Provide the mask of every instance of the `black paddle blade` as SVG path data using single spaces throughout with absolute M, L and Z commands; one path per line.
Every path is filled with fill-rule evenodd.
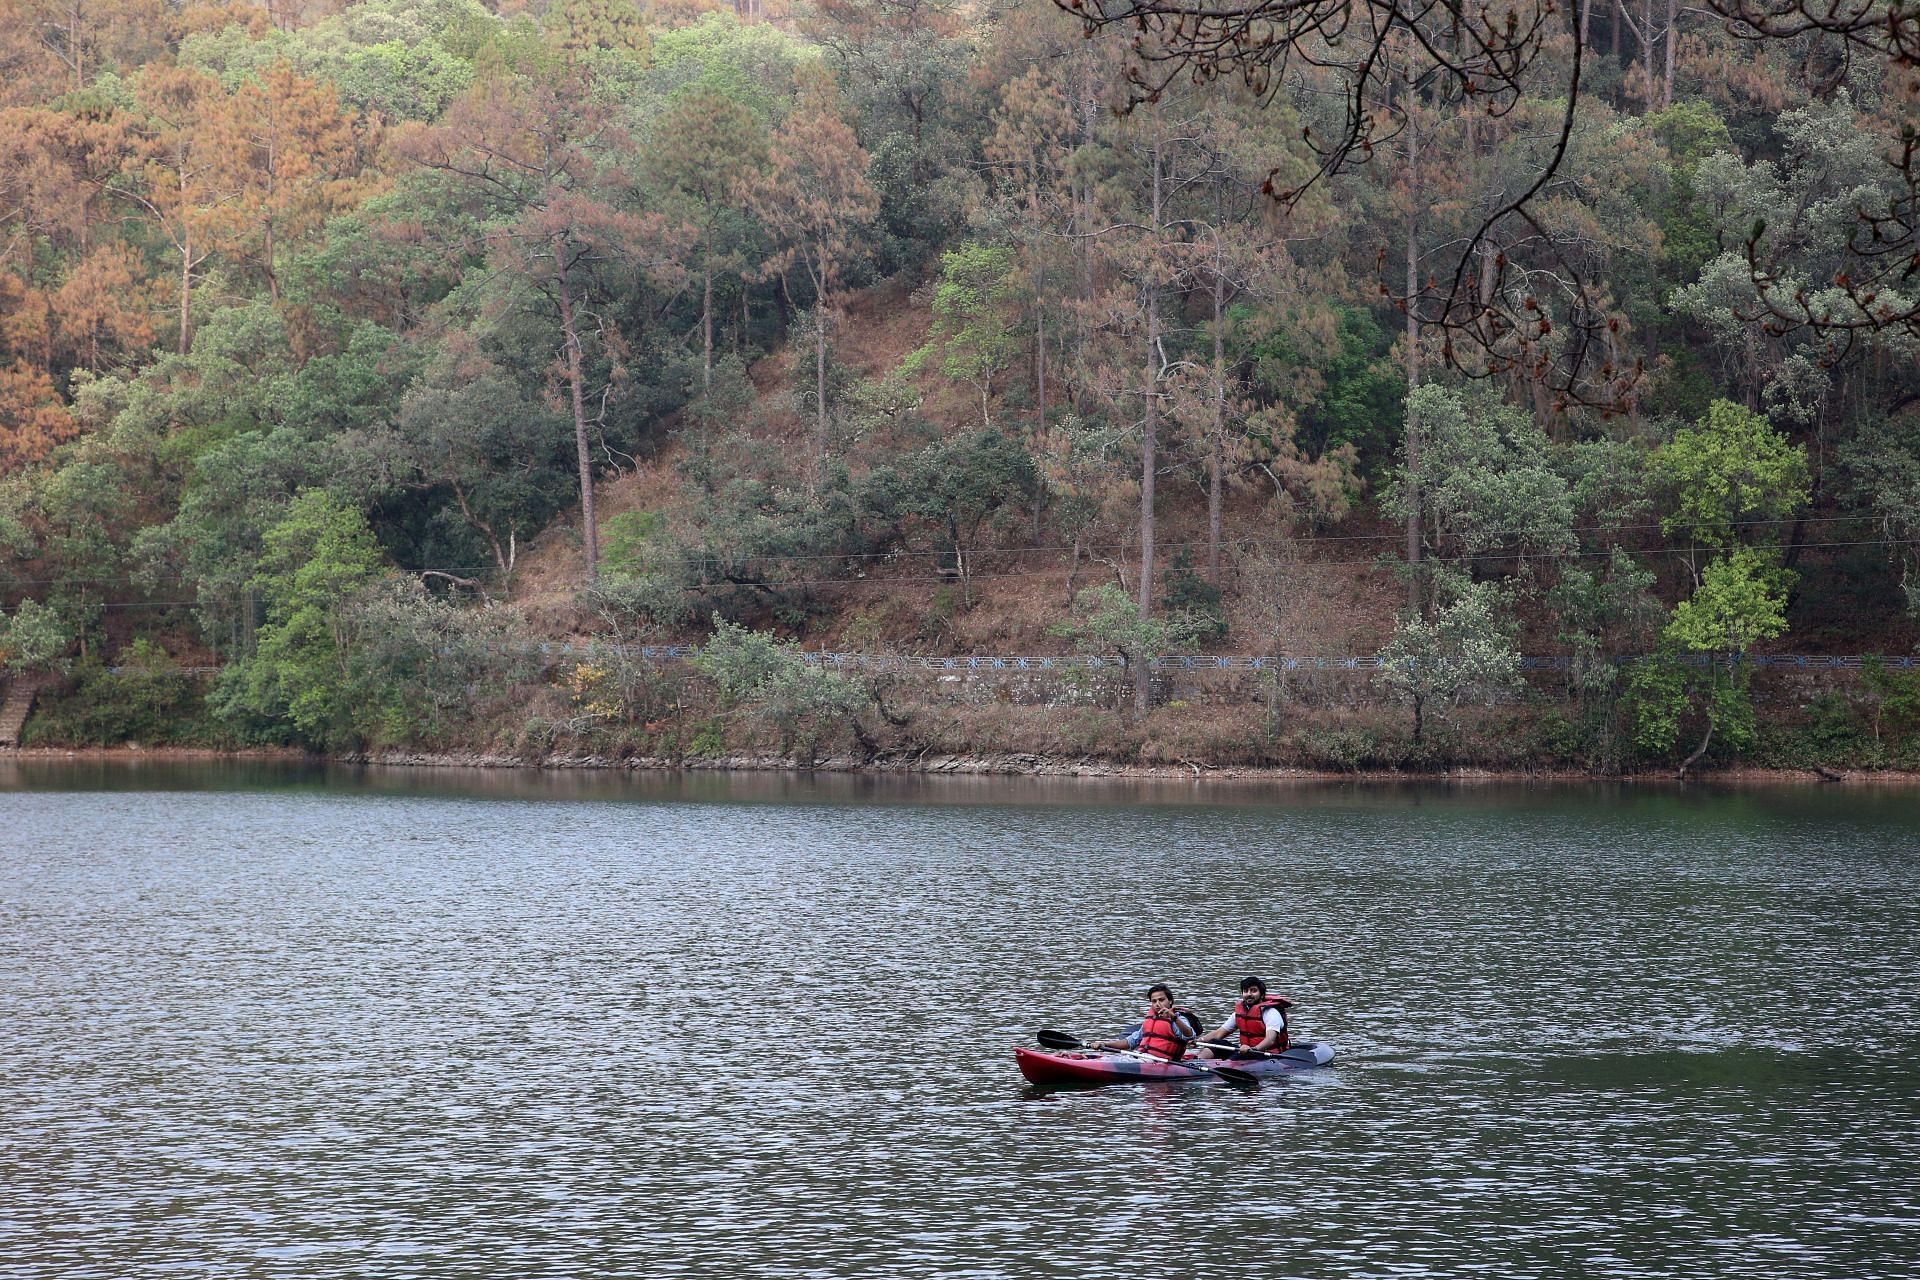
M 1241 1087 L 1259 1088 L 1261 1082 L 1261 1078 L 1250 1072 L 1237 1068 L 1218 1065 L 1210 1065 L 1206 1068 L 1226 1082 Z
M 1077 1037 L 1058 1031 L 1047 1029 L 1040 1029 L 1036 1035 L 1037 1042 L 1044 1048 L 1075 1050 L 1086 1048 L 1084 1043 Z

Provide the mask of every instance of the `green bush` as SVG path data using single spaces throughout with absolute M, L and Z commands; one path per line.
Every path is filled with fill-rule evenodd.
M 865 681 L 809 664 L 799 647 L 769 634 L 729 624 L 717 614 L 713 618 L 714 632 L 695 661 L 699 670 L 717 685 L 722 709 L 735 709 L 777 731 L 781 756 L 793 755 L 797 746 L 811 762 L 822 738 L 834 726 L 855 724 L 858 713 L 873 699 Z
M 213 721 L 206 706 L 204 681 L 181 670 L 164 652 L 146 640 L 134 641 L 115 670 L 95 658 L 77 664 L 71 678 L 54 689 L 43 690 L 22 735 L 27 745 L 102 746 L 119 744 L 217 746 L 231 745 L 229 737 Z
M 1370 728 L 1354 726 L 1333 726 L 1304 728 L 1294 739 L 1290 747 L 1303 766 L 1349 772 L 1370 768 L 1391 768 L 1400 764 L 1399 753 L 1387 750 L 1380 735 Z
M 336 625 L 344 655 L 339 697 L 351 708 L 346 721 L 350 735 L 372 744 L 441 745 L 461 739 L 472 725 L 486 723 L 496 710 L 488 704 L 509 699 L 536 676 L 536 664 L 516 616 L 500 609 L 460 607 L 432 595 L 414 579 L 388 578 L 361 589 L 338 607 Z
M 1805 735 L 1817 763 L 1861 764 L 1879 755 L 1870 728 L 1847 697 L 1836 691 L 1823 691 L 1810 700 Z
M 1182 547 L 1175 555 L 1163 579 L 1163 607 L 1168 614 L 1189 616 L 1195 623 L 1194 639 L 1202 641 L 1223 639 L 1228 633 L 1229 624 L 1225 614 L 1222 590 L 1195 571 L 1190 550 Z

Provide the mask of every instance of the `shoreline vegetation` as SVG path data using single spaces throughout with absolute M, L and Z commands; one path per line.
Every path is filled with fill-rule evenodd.
M 1052 758 L 1024 753 L 984 756 L 919 755 L 911 758 L 822 757 L 809 764 L 787 756 L 734 756 L 679 759 L 637 756 L 554 755 L 532 758 L 475 751 L 373 751 L 331 755 L 292 748 L 219 749 L 123 745 L 110 747 L 29 747 L 0 752 L 0 764 L 114 763 L 141 764 L 252 762 L 358 765 L 386 768 L 563 771 L 886 775 L 1161 781 L 1169 782 L 1556 783 L 1604 782 L 1643 785 L 1838 785 L 1864 787 L 1920 785 L 1920 770 L 1732 767 L 1702 771 L 1685 780 L 1668 773 L 1606 774 L 1570 769 L 1519 770 L 1466 767 L 1424 770 L 1331 770 L 1288 766 L 1210 765 L 1200 762 L 1146 764 L 1107 760 Z

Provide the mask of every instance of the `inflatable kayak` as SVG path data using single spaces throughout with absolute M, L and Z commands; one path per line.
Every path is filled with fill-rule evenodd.
M 1166 1061 L 1139 1054 L 1088 1050 L 1051 1050 L 1014 1047 L 1014 1055 L 1022 1075 L 1033 1084 L 1046 1086 L 1215 1081 L 1221 1078 L 1204 1066 L 1206 1060 Z M 1279 1054 L 1216 1060 L 1222 1064 L 1259 1077 L 1277 1076 L 1326 1064 L 1334 1057 L 1331 1045 L 1304 1041 Z

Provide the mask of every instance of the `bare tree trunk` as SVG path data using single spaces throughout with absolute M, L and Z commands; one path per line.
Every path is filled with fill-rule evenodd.
M 1667 0 L 1664 77 L 1660 106 L 1664 109 L 1672 106 L 1675 71 L 1678 9 L 1678 0 Z
M 1406 279 L 1406 376 L 1409 396 L 1419 384 L 1420 366 L 1417 296 L 1419 289 L 1419 262 L 1418 219 L 1420 207 L 1419 159 L 1413 62 L 1409 57 L 1404 72 L 1407 177 L 1409 200 L 1405 231 Z M 1405 446 L 1407 477 L 1407 511 L 1404 549 L 1409 572 L 1409 606 L 1415 613 L 1422 612 L 1422 594 L 1419 568 L 1422 546 L 1420 506 L 1420 441 L 1418 420 L 1409 403 L 1405 427 Z
M 273 268 L 273 220 L 270 216 L 265 225 L 265 245 L 261 250 L 261 255 L 267 259 L 267 300 L 277 312 L 280 307 L 280 273 Z
M 190 231 L 183 242 L 181 253 L 182 260 L 178 308 L 179 333 L 178 338 L 178 353 L 184 357 L 188 352 L 190 340 L 190 293 L 192 260 Z
M 589 587 L 596 586 L 599 556 L 591 456 L 586 426 L 582 353 L 575 320 L 564 242 L 557 236 L 553 242 L 559 310 L 566 350 L 582 508 L 582 542 L 584 561 L 584 584 Z
M 713 276 L 710 255 L 704 265 L 703 284 L 702 335 L 703 339 L 703 392 L 710 393 L 713 356 Z
M 1210 455 L 1209 490 L 1208 581 L 1215 586 L 1219 586 L 1222 527 L 1223 483 L 1224 411 L 1225 398 L 1224 325 L 1225 287 L 1216 229 L 1216 254 L 1213 297 L 1213 361 L 1214 397 Z
M 1676 773 L 1677 778 L 1684 780 L 1690 770 L 1704 755 L 1708 749 L 1716 728 L 1713 718 L 1709 712 L 1706 732 L 1698 746 L 1694 750 L 1681 764 Z
M 816 476 L 824 471 L 828 450 L 828 430 L 826 396 L 826 339 L 827 307 L 823 296 L 817 303 L 815 318 L 816 338 Z
M 1036 330 L 1035 355 L 1036 406 L 1036 422 L 1044 427 L 1046 419 L 1046 374 L 1045 279 L 1044 265 L 1036 271 L 1036 306 L 1035 310 Z
M 452 489 L 464 518 L 485 536 L 489 543 L 501 576 L 503 592 L 510 597 L 511 593 L 511 577 L 517 558 L 516 536 L 510 527 L 507 545 L 503 546 L 492 524 L 477 517 L 470 506 L 463 486 L 455 482 Z
M 1641 31 L 1643 50 L 1643 77 L 1645 96 L 1644 112 L 1650 112 L 1655 109 L 1656 98 L 1654 68 L 1654 0 L 1645 0 L 1643 11 L 1644 26 Z
M 1076 375 L 1071 398 L 1074 408 L 1080 408 L 1087 378 L 1088 316 L 1093 300 L 1095 284 L 1093 235 L 1094 209 L 1090 180 L 1076 171 L 1075 181 L 1077 228 L 1079 233 L 1078 290 L 1079 311 L 1073 336 Z M 1081 93 L 1081 146 L 1090 150 L 1094 143 L 1099 110 L 1090 53 L 1091 42 L 1083 42 Z
M 1141 512 L 1141 568 L 1137 611 L 1143 623 L 1151 616 L 1155 543 L 1155 488 L 1157 465 L 1157 437 L 1159 428 L 1158 377 L 1158 352 L 1160 340 L 1159 290 L 1155 275 L 1163 213 L 1161 146 L 1156 119 L 1156 135 L 1151 148 L 1152 205 L 1151 243 L 1145 287 L 1147 356 L 1144 373 L 1145 409 L 1142 433 Z M 1149 706 L 1150 674 L 1145 660 L 1135 663 L 1134 698 L 1136 714 L 1144 716 Z

